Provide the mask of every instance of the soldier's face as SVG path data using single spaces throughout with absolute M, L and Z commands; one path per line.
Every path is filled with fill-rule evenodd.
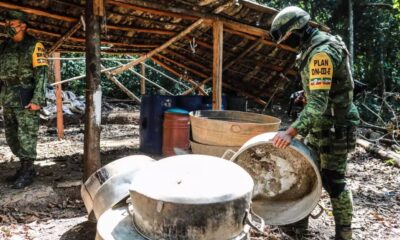
M 25 31 L 26 29 L 26 25 L 25 23 L 20 21 L 21 20 L 9 20 L 7 21 L 6 22 L 6 27 L 7 27 L 11 28 L 15 30 L 15 34 L 17 34 L 22 31 Z

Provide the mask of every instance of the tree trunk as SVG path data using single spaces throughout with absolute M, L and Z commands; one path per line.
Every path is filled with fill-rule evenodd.
M 353 6 L 353 2 L 352 0 L 348 0 L 349 16 L 349 46 L 350 60 L 350 64 L 351 68 L 353 68 L 354 58 L 354 23 L 353 18 L 354 20 Z

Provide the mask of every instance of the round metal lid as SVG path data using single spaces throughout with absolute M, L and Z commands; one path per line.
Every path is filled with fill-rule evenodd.
M 145 167 L 138 171 L 135 178 L 132 183 L 130 191 L 136 192 L 150 198 L 166 202 L 190 204 L 204 204 L 228 201 L 242 197 L 252 191 L 254 185 L 251 176 L 237 164 L 217 157 L 202 155 L 180 155 L 166 158 Z
M 110 209 L 105 212 L 99 219 L 97 225 L 97 229 L 96 240 L 121 240 L 125 239 L 134 240 L 147 240 L 139 234 L 132 225 L 131 217 L 128 212 L 128 206 L 123 206 L 125 207 L 121 207 L 114 209 Z

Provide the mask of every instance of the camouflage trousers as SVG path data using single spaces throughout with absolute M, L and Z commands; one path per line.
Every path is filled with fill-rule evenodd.
M 326 130 L 320 130 L 313 129 L 306 138 L 306 144 L 318 154 L 318 163 L 324 189 L 329 193 L 331 201 L 336 228 L 336 239 L 351 239 L 351 225 L 353 213 L 352 195 L 350 190 L 346 188 L 346 183 L 345 174 L 347 166 L 347 154 L 355 149 L 355 128 L 346 128 L 348 127 L 331 132 L 328 127 Z M 285 227 L 299 233 L 303 232 L 308 226 L 308 216 L 305 219 Z
M 32 111 L 20 108 L 14 108 L 4 107 L 4 112 L 5 134 L 7 143 L 14 155 L 15 155 L 21 159 L 28 159 L 35 160 L 37 156 L 37 141 L 39 126 L 39 111 Z
M 348 135 L 345 129 L 339 131 L 345 131 L 340 134 L 330 134 L 328 130 L 324 132 L 318 131 L 311 131 L 306 139 L 307 145 L 315 151 L 318 155 L 318 162 L 323 185 L 324 189 L 330 194 L 331 202 L 336 226 L 351 226 L 353 208 L 351 191 L 346 188 L 346 181 L 345 176 L 347 165 L 347 158 L 348 152 L 354 150 L 355 144 L 355 129 L 350 130 Z M 340 135 L 339 137 L 331 136 L 333 135 Z

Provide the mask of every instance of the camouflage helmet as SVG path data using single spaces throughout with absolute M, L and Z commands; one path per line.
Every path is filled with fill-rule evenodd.
M 289 35 L 289 34 L 295 30 L 302 29 L 310 20 L 310 16 L 307 12 L 300 8 L 295 6 L 291 6 L 285 8 L 278 13 L 275 17 L 271 25 L 270 35 L 271 35 L 273 41 L 279 43 L 285 40 Z
M 19 20 L 25 23 L 28 23 L 27 15 L 23 12 L 18 11 L 14 10 L 7 10 L 9 11 L 5 11 L 3 15 L 4 20 Z

